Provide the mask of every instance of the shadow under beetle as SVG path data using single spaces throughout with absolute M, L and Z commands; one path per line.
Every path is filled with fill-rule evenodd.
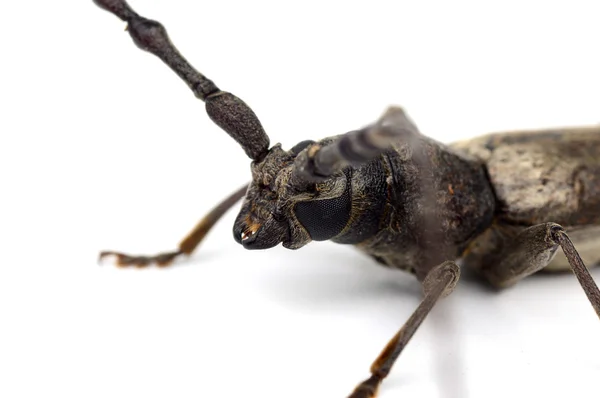
M 223 91 L 189 64 L 171 43 L 162 24 L 138 15 L 124 0 L 94 0 L 96 4 L 127 22 L 129 33 L 137 46 L 156 55 L 184 80 L 197 97 L 205 102 L 209 117 L 239 143 L 251 160 L 252 181 L 232 194 L 205 216 L 180 244 L 178 250 L 151 256 L 133 256 L 116 252 L 104 252 L 99 256 L 115 255 L 119 265 L 167 265 L 179 256 L 191 254 L 218 219 L 239 200 L 245 198 L 233 229 L 234 239 L 248 249 L 267 249 L 282 243 L 285 248 L 298 249 L 313 240 L 355 245 L 382 265 L 411 272 L 423 285 L 425 298 L 371 366 L 371 376 L 357 385 L 350 398 L 375 397 L 379 386 L 403 349 L 438 300 L 451 292 L 459 279 L 460 271 L 454 260 L 460 258 L 496 287 L 506 287 L 539 270 L 573 270 L 596 313 L 600 316 L 600 292 L 579 254 L 592 266 L 600 260 L 600 126 L 492 134 L 446 146 L 422 135 L 401 108 L 390 107 L 378 121 L 362 129 L 316 141 L 302 141 L 286 152 L 279 144 L 270 147 L 269 140 L 254 112 L 238 97 Z M 560 246 L 565 256 L 555 256 Z

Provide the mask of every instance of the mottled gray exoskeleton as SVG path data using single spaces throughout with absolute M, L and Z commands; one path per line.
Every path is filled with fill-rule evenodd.
M 205 101 L 209 117 L 237 141 L 251 159 L 252 182 L 234 193 L 211 211 L 181 243 L 178 250 L 153 256 L 130 256 L 122 253 L 104 252 L 100 256 L 115 255 L 120 265 L 168 264 L 177 256 L 190 254 L 218 219 L 240 199 L 245 198 L 233 229 L 234 238 L 247 249 L 268 249 L 281 243 L 286 248 L 297 249 L 312 241 L 328 240 L 357 247 L 383 265 L 413 273 L 424 286 L 424 299 L 409 319 L 389 343 L 371 367 L 371 376 L 356 387 L 351 397 L 374 397 L 381 382 L 387 375 L 401 351 L 439 298 L 451 292 L 459 277 L 459 269 L 454 260 L 461 258 L 497 287 L 506 287 L 541 269 L 573 270 L 596 312 L 600 317 L 600 293 L 573 244 L 577 244 L 588 265 L 600 261 L 600 126 L 592 127 L 494 134 L 447 146 L 422 135 L 400 108 L 391 108 L 375 123 L 359 130 L 317 141 L 303 141 L 287 151 L 278 144 L 270 147 L 269 140 L 254 112 L 239 98 L 221 90 L 211 81 L 191 67 L 171 43 L 162 24 L 137 15 L 124 0 L 95 0 L 96 4 L 128 22 L 128 31 L 137 46 L 156 55 L 182 78 L 198 98 Z M 559 246 L 566 255 L 554 257 Z

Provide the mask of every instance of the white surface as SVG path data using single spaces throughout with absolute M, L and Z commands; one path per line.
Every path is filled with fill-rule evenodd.
M 104 248 L 146 253 L 172 248 L 209 208 L 249 178 L 249 162 L 233 141 L 210 122 L 201 105 L 163 64 L 133 47 L 122 22 L 85 0 L 67 9 L 54 2 L 8 2 L 0 7 L 3 52 L 0 79 L 0 160 L 2 188 L 0 212 L 0 397 L 290 397 L 345 397 L 367 375 L 371 361 L 417 305 L 420 289 L 409 275 L 383 269 L 350 248 L 327 243 L 311 244 L 295 253 L 279 247 L 265 252 L 247 252 L 231 238 L 234 210 L 212 232 L 192 259 L 169 269 L 123 270 L 96 264 L 96 253 Z M 389 103 L 403 105 L 424 132 L 445 142 L 495 130 L 600 123 L 600 57 L 597 44 L 600 28 L 594 3 L 566 2 L 488 5 L 387 2 L 361 6 L 344 3 L 305 2 L 295 7 L 263 1 L 131 1 L 138 12 L 162 21 L 185 56 L 222 88 L 233 92 L 252 105 L 274 142 L 282 141 L 287 148 L 299 141 L 348 131 L 375 120 Z M 600 372 L 600 324 L 573 276 L 534 277 L 498 294 L 467 277 L 454 294 L 436 308 L 401 357 L 382 390 L 380 397 L 532 397 L 595 396 Z

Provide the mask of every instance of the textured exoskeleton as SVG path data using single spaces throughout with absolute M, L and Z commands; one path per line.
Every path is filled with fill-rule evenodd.
M 454 144 L 450 146 L 485 164 L 489 182 L 495 193 L 497 204 L 493 224 L 472 242 L 465 254 L 465 262 L 484 272 L 487 267 L 502 260 L 503 253 L 519 233 L 528 227 L 552 221 L 567 229 L 583 260 L 590 266 L 598 264 L 600 260 L 600 126 L 563 128 L 534 131 L 511 132 L 492 134 Z M 561 254 L 556 256 L 544 269 L 549 271 L 570 270 L 566 257 Z M 487 275 L 495 285 L 507 285 L 510 281 L 498 281 L 492 273 Z
M 451 145 L 444 145 L 421 134 L 402 109 L 392 107 L 376 122 L 358 130 L 317 141 L 303 141 L 287 151 L 279 144 L 272 146 L 256 115 L 240 98 L 222 90 L 192 67 L 171 43 L 162 24 L 139 15 L 123 0 L 95 0 L 96 4 L 128 22 L 128 31 L 137 46 L 156 55 L 183 79 L 197 97 L 205 102 L 209 117 L 239 143 L 250 158 L 252 180 L 213 209 L 180 244 L 178 250 L 151 256 L 134 256 L 113 252 L 103 252 L 100 256 L 115 255 L 119 264 L 144 266 L 152 262 L 164 265 L 181 255 L 190 255 L 217 220 L 240 199 L 245 198 L 233 227 L 234 238 L 247 249 L 266 249 L 279 245 L 295 250 L 312 241 L 330 241 L 355 246 L 383 265 L 413 273 L 424 286 L 424 298 L 413 314 L 391 340 L 371 367 L 371 376 L 356 387 L 350 398 L 374 397 L 398 356 L 438 300 L 452 291 L 459 278 L 459 268 L 454 260 L 462 258 L 496 287 L 506 287 L 541 269 L 572 269 L 596 312 L 600 317 L 600 293 L 573 243 L 578 245 L 588 264 L 598 263 L 600 255 L 600 126 L 494 134 Z M 565 255 L 552 261 L 559 246 Z

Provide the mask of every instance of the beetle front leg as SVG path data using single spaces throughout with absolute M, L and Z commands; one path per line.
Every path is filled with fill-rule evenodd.
M 600 291 L 563 227 L 558 224 L 551 222 L 540 224 L 525 229 L 510 241 L 505 244 L 505 248 L 496 257 L 493 261 L 486 261 L 479 267 L 479 271 L 495 286 L 501 288 L 511 286 L 521 279 L 542 269 L 549 264 L 559 246 L 561 247 L 573 272 L 576 276 L 596 313 L 600 318 Z
M 295 172 L 300 178 L 310 181 L 320 181 L 326 179 L 348 166 L 358 166 L 370 161 L 392 147 L 393 143 L 402 139 L 412 142 L 420 135 L 417 128 L 401 107 L 389 107 L 376 123 L 359 130 L 349 132 L 343 135 L 337 140 L 328 145 L 322 147 L 315 145 L 300 153 L 295 162 Z
M 200 243 L 215 224 L 232 206 L 245 196 L 247 189 L 247 185 L 245 185 L 225 199 L 209 212 L 180 243 L 178 249 L 174 251 L 160 253 L 152 256 L 136 255 L 131 255 L 119 252 L 111 251 L 104 251 L 99 254 L 99 261 L 108 256 L 115 256 L 119 266 L 132 266 L 143 267 L 155 263 L 160 266 L 165 266 L 171 264 L 174 259 L 182 255 L 190 255 Z
M 394 337 L 390 340 L 385 348 L 371 366 L 371 376 L 358 385 L 349 398 L 372 398 L 376 396 L 379 386 L 383 380 L 389 373 L 393 365 L 418 328 L 440 298 L 444 297 L 451 293 L 459 279 L 460 273 L 459 267 L 452 261 L 447 261 L 436 267 L 431 270 L 423 281 L 425 296 L 415 311 Z

